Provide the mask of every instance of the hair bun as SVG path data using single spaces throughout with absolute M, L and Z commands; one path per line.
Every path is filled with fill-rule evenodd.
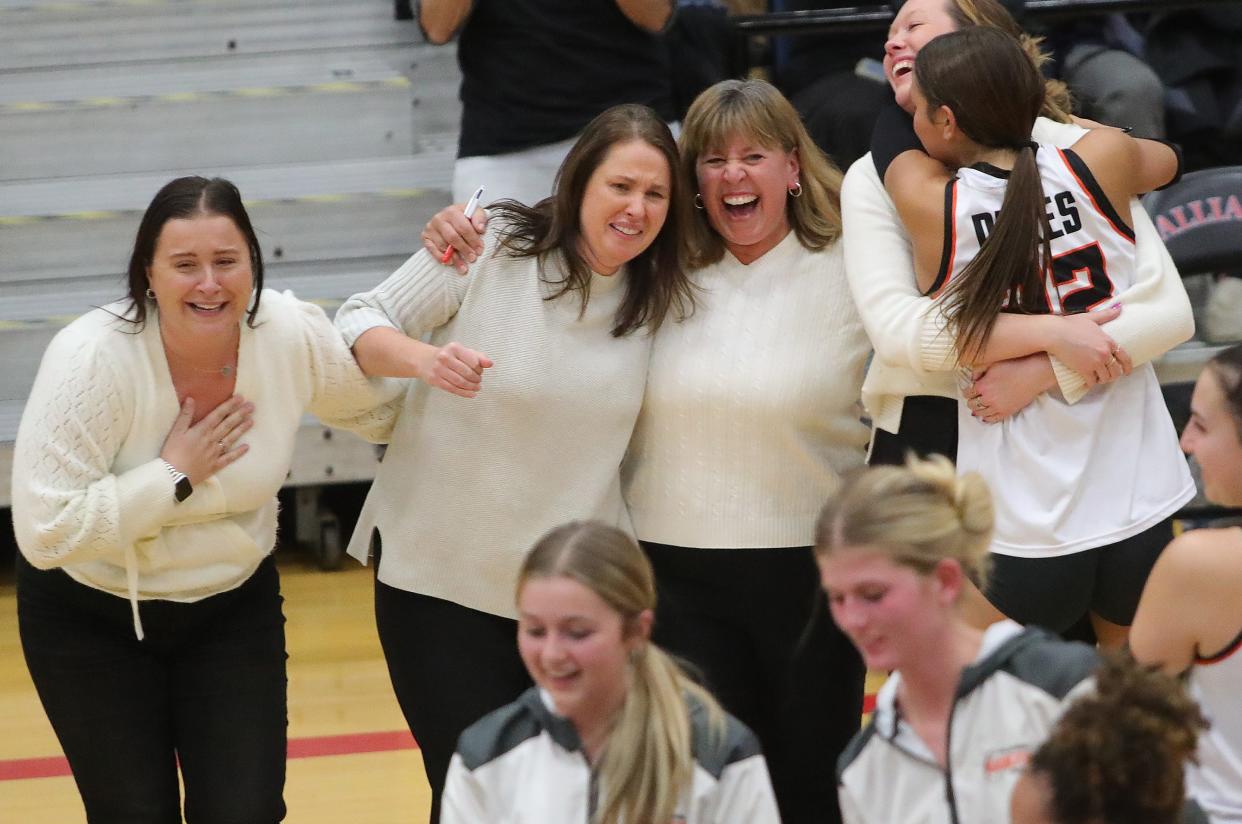
M 994 510 L 991 492 L 986 482 L 978 472 L 969 472 L 955 479 L 953 501 L 964 531 L 972 535 L 978 535 L 990 532 L 994 523 Z
M 994 516 L 991 494 L 986 482 L 978 472 L 970 472 L 959 476 L 953 462 L 941 455 L 930 455 L 927 459 L 910 461 L 907 466 L 918 480 L 936 489 L 953 507 L 963 531 L 972 536 L 988 533 L 993 528 Z

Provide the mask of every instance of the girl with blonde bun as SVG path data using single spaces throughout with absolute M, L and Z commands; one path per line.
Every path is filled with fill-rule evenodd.
M 982 631 L 967 621 L 960 608 L 969 580 L 981 586 L 986 579 L 993 522 L 992 498 L 985 482 L 975 472 L 957 476 L 951 461 L 939 455 L 927 460 L 912 459 L 904 466 L 879 466 L 855 474 L 826 506 L 818 523 L 816 556 L 834 620 L 857 647 L 869 669 L 892 671 L 879 693 L 871 723 L 851 741 L 839 763 L 838 787 L 843 820 L 849 824 L 919 821 L 989 824 L 1008 820 L 1009 796 L 1032 749 L 1044 738 L 1074 690 L 1087 681 L 1096 664 L 1095 652 L 1085 645 L 1061 641 L 1045 631 L 1003 620 Z

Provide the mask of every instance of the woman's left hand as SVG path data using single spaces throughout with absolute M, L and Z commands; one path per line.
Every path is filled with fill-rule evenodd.
M 1037 353 L 1026 357 L 996 362 L 981 370 L 977 370 L 971 375 L 972 381 L 965 393 L 967 404 L 973 416 L 987 423 L 997 423 L 1019 412 L 1035 400 L 1040 394 L 1057 386 L 1057 380 L 1050 361 L 1045 353 Z

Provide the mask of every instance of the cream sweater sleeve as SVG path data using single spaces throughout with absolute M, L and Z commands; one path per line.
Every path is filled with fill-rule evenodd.
M 388 441 L 403 401 L 406 381 L 388 378 L 367 378 L 362 372 L 341 335 L 320 307 L 295 299 L 291 293 L 286 293 L 296 317 L 301 345 L 308 360 L 312 394 L 307 409 L 327 425 L 351 430 L 370 441 L 381 443 Z
M 950 368 L 954 359 L 951 336 L 945 333 L 943 319 L 932 300 L 919 293 L 913 268 L 911 244 L 893 204 L 877 174 L 871 157 L 868 153 L 855 162 L 846 173 L 842 188 L 843 236 L 847 280 L 860 316 L 877 358 L 889 365 L 922 373 Z
M 396 329 L 413 338 L 420 338 L 452 318 L 460 306 L 472 275 L 460 276 L 452 266 L 440 263 L 423 249 L 412 256 L 386 280 L 370 291 L 353 295 L 338 310 L 334 322 L 350 348 L 366 330 L 381 326 Z M 484 252 L 472 268 L 479 266 L 494 253 L 496 245 L 496 228 L 486 233 Z
M 130 384 L 100 341 L 86 334 L 123 334 L 74 324 L 61 331 L 47 349 L 23 414 L 15 447 L 12 490 L 12 514 L 19 547 L 32 566 L 45 569 L 86 561 L 104 559 L 123 564 L 123 552 L 141 537 L 156 533 L 174 514 L 173 482 L 161 460 L 155 459 L 117 476 L 110 468 L 134 419 L 135 401 Z

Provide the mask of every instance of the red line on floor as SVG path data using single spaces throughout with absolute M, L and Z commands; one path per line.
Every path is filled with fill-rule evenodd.
M 288 744 L 288 758 L 292 759 L 417 749 L 417 744 L 408 730 L 335 735 L 289 739 Z M 63 756 L 0 760 L 0 781 L 5 781 L 67 776 L 72 775 L 67 762 Z
M 417 749 L 417 744 L 408 730 L 291 738 L 288 743 L 288 759 L 295 759 Z M 0 760 L 0 781 L 6 781 L 69 776 L 71 772 L 64 756 Z M 869 694 L 864 697 L 864 714 L 874 711 L 875 695 Z
M 416 749 L 417 745 L 408 729 L 399 731 L 350 734 L 290 739 L 288 743 L 288 758 L 292 759 Z
M 67 776 L 72 774 L 64 757 L 52 757 L 21 759 L 0 761 L 0 781 Z

